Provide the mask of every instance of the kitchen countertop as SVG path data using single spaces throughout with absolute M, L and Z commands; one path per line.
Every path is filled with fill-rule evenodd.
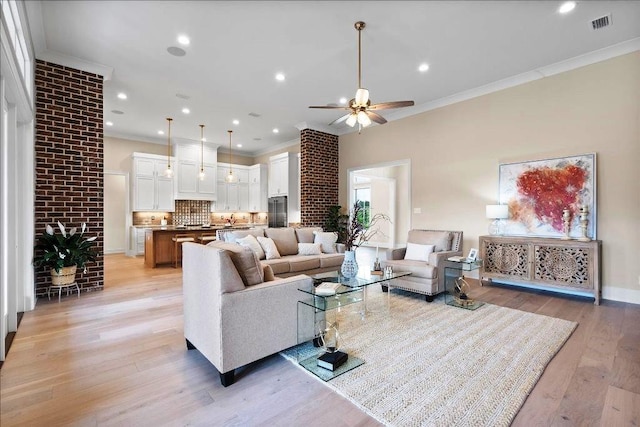
M 228 227 L 224 226 L 217 225 L 213 225 L 209 227 L 197 226 L 181 226 L 169 225 L 165 226 L 155 225 L 134 225 L 135 228 L 149 229 L 155 231 L 206 231 L 222 229 L 248 229 L 253 227 L 253 225 L 240 225 Z

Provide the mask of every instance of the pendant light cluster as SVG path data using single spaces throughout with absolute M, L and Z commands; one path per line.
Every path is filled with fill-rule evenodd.
M 168 124 L 167 141 L 167 168 L 164 173 L 166 177 L 170 178 L 173 177 L 173 171 L 171 167 L 171 128 L 172 118 L 166 118 Z M 205 124 L 200 124 L 201 159 L 200 170 L 198 175 L 199 181 L 204 181 L 206 177 L 204 169 L 204 130 Z M 235 181 L 233 174 L 231 163 L 232 163 L 232 153 L 231 149 L 232 143 L 231 136 L 233 132 L 232 130 L 228 130 L 229 140 L 229 172 L 225 180 L 230 183 Z

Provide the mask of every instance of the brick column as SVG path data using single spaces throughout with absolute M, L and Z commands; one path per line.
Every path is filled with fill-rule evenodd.
M 303 129 L 301 133 L 301 174 L 300 178 L 301 192 L 301 225 L 306 226 L 323 226 L 327 215 L 329 206 L 338 205 L 339 158 L 338 141 L 338 136 L 310 129 Z
M 68 228 L 75 227 L 80 228 L 83 222 L 87 224 L 86 236 L 98 236 L 95 242 L 100 255 L 97 261 L 87 264 L 87 273 L 78 270 L 76 278 L 81 289 L 102 289 L 104 284 L 103 251 L 103 162 L 103 77 L 98 75 L 38 60 L 36 64 L 35 89 L 36 99 L 35 148 L 35 232 L 37 237 L 44 231 L 47 224 L 56 227 L 58 220 Z M 36 269 L 35 276 L 36 293 L 41 295 L 50 283 L 49 269 Z

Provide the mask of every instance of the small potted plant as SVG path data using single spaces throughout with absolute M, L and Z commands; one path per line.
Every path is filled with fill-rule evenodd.
M 70 284 L 75 281 L 75 275 L 77 268 L 83 269 L 86 273 L 86 262 L 95 261 L 98 253 L 93 246 L 96 236 L 88 238 L 84 237 L 87 225 L 83 223 L 80 233 L 78 233 L 76 226 L 67 232 L 64 225 L 58 222 L 58 227 L 61 234 L 56 234 L 51 226 L 47 224 L 45 232 L 39 237 L 35 248 L 36 252 L 33 262 L 36 267 L 45 267 L 50 268 L 53 285 L 61 285 Z

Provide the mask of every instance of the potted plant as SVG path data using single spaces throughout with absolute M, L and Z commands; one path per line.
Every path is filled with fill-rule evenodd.
M 358 271 L 358 267 L 355 255 L 355 249 L 364 244 L 377 234 L 381 233 L 379 226 L 379 222 L 390 222 L 388 215 L 380 213 L 371 216 L 368 207 L 364 202 L 358 200 L 354 203 L 349 222 L 347 221 L 345 233 L 345 257 L 341 269 L 342 274 L 346 277 L 355 277 Z
M 61 234 L 56 234 L 51 226 L 47 224 L 45 232 L 39 237 L 35 248 L 36 252 L 33 262 L 36 267 L 44 266 L 51 269 L 52 285 L 61 285 L 70 284 L 75 281 L 75 275 L 77 268 L 83 269 L 86 273 L 86 262 L 95 261 L 98 253 L 93 247 L 96 236 L 88 238 L 84 237 L 86 229 L 86 223 L 82 224 L 81 230 L 78 234 L 76 226 L 67 232 L 64 225 L 58 222 L 58 227 Z
M 329 206 L 327 217 L 324 224 L 324 230 L 328 232 L 335 232 L 337 235 L 337 243 L 345 244 L 347 237 L 347 225 L 349 221 L 349 215 L 341 212 L 342 207 L 339 205 Z

